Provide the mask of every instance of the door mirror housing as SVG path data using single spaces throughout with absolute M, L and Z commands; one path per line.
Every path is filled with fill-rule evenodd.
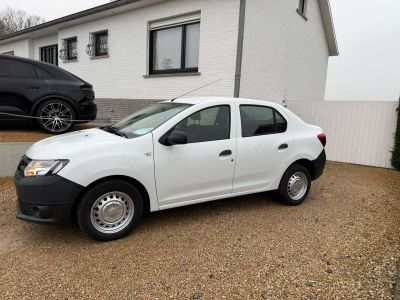
M 164 145 L 167 146 L 177 145 L 182 144 L 187 144 L 187 137 L 186 133 L 183 132 L 178 130 L 173 130 L 169 135 L 167 134 L 160 138 L 159 142 Z

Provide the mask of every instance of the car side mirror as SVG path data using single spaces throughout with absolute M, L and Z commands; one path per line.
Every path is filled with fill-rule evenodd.
M 186 133 L 183 132 L 178 130 L 174 130 L 168 135 L 164 136 L 161 138 L 160 138 L 159 142 L 164 145 L 167 146 L 182 144 L 187 144 L 187 137 Z

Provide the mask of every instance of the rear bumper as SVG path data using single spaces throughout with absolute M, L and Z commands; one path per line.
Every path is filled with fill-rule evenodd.
M 22 220 L 39 223 L 65 223 L 67 224 L 71 222 L 73 204 L 83 189 L 83 187 L 58 175 L 33 177 L 23 177 L 19 171 L 17 171 L 14 180 L 18 199 L 17 202 L 16 217 Z
M 323 173 L 325 167 L 326 161 L 326 156 L 325 149 L 323 149 L 323 150 L 316 160 L 312 161 L 314 169 L 314 172 L 312 180 L 314 180 L 320 177 Z
M 91 102 L 92 103 L 82 104 L 81 103 L 79 115 L 79 120 L 85 120 L 82 122 L 89 122 L 95 120 L 97 116 L 97 106 L 95 103 Z

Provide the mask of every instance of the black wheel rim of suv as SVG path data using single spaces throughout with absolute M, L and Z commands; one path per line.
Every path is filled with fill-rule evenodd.
M 67 106 L 61 103 L 49 103 L 42 108 L 40 115 L 40 119 L 43 126 L 48 130 L 52 132 L 62 132 L 66 130 L 71 126 L 72 120 L 72 113 L 71 109 Z

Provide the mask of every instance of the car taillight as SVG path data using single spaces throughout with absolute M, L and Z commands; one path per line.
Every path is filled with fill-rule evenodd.
M 83 84 L 85 85 L 81 85 L 80 88 L 83 92 L 93 92 L 93 87 L 90 85 L 89 85 Z
M 323 146 L 324 148 L 326 145 L 326 135 L 323 133 L 319 134 L 318 133 L 317 137 Z

